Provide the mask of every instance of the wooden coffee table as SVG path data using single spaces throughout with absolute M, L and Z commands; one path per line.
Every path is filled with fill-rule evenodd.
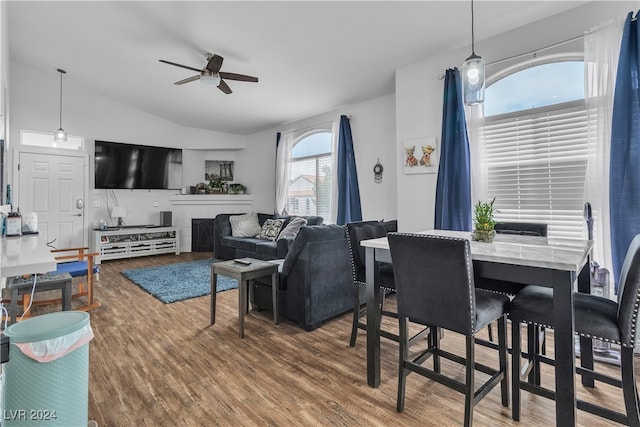
M 249 281 L 256 278 L 271 275 L 272 279 L 272 292 L 273 318 L 274 324 L 278 324 L 278 311 L 277 296 L 278 280 L 277 276 L 278 270 L 278 265 L 270 262 L 251 258 L 241 258 L 240 260 L 244 261 L 248 264 L 242 264 L 233 260 L 221 262 L 211 263 L 211 325 L 215 324 L 216 304 L 216 286 L 218 274 L 238 280 L 239 296 L 239 337 L 244 339 L 244 321 L 245 315 L 248 310 L 249 300 Z

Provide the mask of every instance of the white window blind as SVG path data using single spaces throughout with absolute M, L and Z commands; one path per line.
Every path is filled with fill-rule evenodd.
M 330 155 L 315 156 L 298 159 L 291 159 L 290 180 L 288 194 L 288 203 L 287 210 L 290 215 L 317 215 L 328 219 L 330 215 L 331 169 L 332 160 Z
M 586 238 L 585 223 L 583 216 L 583 199 L 587 157 L 587 117 L 584 100 L 512 113 L 486 117 L 481 134 L 481 142 L 485 157 L 489 200 L 495 196 L 497 210 L 496 221 L 523 221 L 547 223 L 549 236 L 571 238 Z

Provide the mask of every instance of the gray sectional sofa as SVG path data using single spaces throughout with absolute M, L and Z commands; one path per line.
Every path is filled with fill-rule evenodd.
M 279 264 L 279 284 L 277 296 L 280 316 L 296 322 L 299 326 L 308 331 L 315 329 L 320 326 L 322 322 L 353 309 L 353 281 L 347 242 L 344 227 L 336 225 L 321 225 L 317 226 L 305 226 L 300 229 L 284 259 L 275 261 Z M 253 298 L 251 302 L 254 309 L 272 309 L 271 283 L 269 278 L 258 278 L 252 282 Z
M 294 239 L 290 238 L 273 241 L 259 239 L 252 237 L 236 237 L 232 236 L 232 229 L 229 220 L 230 216 L 243 214 L 218 214 L 214 220 L 214 256 L 218 259 L 222 259 L 226 260 L 230 259 L 247 257 L 264 260 L 282 259 L 285 258 Z M 257 214 L 261 227 L 267 219 L 285 219 L 284 228 L 292 217 L 286 216 L 262 213 Z M 307 225 L 321 225 L 323 222 L 323 218 L 318 216 L 303 216 L 307 221 Z

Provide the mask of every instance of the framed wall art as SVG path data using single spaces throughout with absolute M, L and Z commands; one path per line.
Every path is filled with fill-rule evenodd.
M 205 182 L 213 180 L 219 180 L 225 182 L 230 182 L 234 180 L 234 161 L 205 160 Z
M 404 173 L 407 174 L 436 173 L 438 169 L 438 165 L 440 154 L 436 136 L 430 136 L 405 140 L 402 146 L 402 154 Z

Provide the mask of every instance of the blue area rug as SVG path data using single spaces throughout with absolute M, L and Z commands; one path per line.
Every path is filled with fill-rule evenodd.
M 210 259 L 170 264 L 161 266 L 121 271 L 123 275 L 149 293 L 165 303 L 170 303 L 211 294 L 211 273 L 210 264 L 216 260 Z M 238 288 L 238 284 L 236 280 L 218 274 L 216 292 Z

